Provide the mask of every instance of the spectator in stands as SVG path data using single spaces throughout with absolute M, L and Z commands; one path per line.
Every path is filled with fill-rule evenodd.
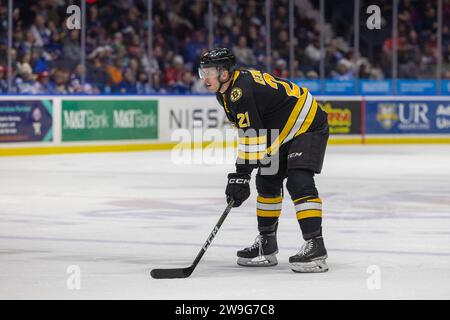
M 38 87 L 36 81 L 36 76 L 33 74 L 31 66 L 27 63 L 23 63 L 18 65 L 18 72 L 19 76 L 15 80 L 15 86 L 17 94 L 34 94 L 38 93 Z
M 44 71 L 40 73 L 39 73 L 37 77 L 38 88 L 37 91 L 38 94 L 54 94 L 55 92 L 54 84 L 50 80 L 50 75 L 48 71 Z
M 338 49 L 338 45 L 336 40 L 332 39 L 334 40 L 331 40 L 326 49 L 325 62 L 325 71 L 326 75 L 330 75 L 330 74 L 334 69 L 337 65 L 340 60 L 344 58 L 344 56 L 340 50 Z
M 173 87 L 177 84 L 175 83 L 181 82 L 183 74 L 184 70 L 185 72 L 184 65 L 184 61 L 182 56 L 181 55 L 177 55 L 173 57 L 173 61 L 171 66 L 167 67 L 164 72 L 164 82 L 167 87 Z
M 447 70 L 443 72 L 442 79 L 445 80 L 450 80 L 450 70 Z
M 147 50 L 147 19 L 144 0 L 132 0 L 125 2 L 98 1 L 87 6 L 86 54 L 87 58 L 86 82 L 94 88 L 74 86 L 72 77 L 81 58 L 80 31 L 68 31 L 62 14 L 70 0 L 50 1 L 39 0 L 28 3 L 18 1 L 13 12 L 13 47 L 10 52 L 14 68 L 12 72 L 22 87 L 27 87 L 23 77 L 16 68 L 17 62 L 31 65 L 32 71 L 30 82 L 37 73 L 39 83 L 49 80 L 49 84 L 54 84 L 55 92 L 70 92 L 81 90 L 106 93 L 121 86 L 129 87 L 129 78 L 135 78 L 136 92 L 159 92 L 175 90 L 180 91 L 184 80 L 188 82 L 186 72 L 190 72 L 192 79 L 192 92 L 202 92 L 205 88 L 197 83 L 196 73 L 199 55 L 207 46 L 207 2 L 179 0 L 175 1 L 154 1 L 153 38 L 153 57 L 150 62 Z M 355 60 L 347 54 L 346 46 L 337 45 L 336 39 L 351 43 L 352 23 L 343 20 L 332 31 L 325 34 L 327 44 L 323 58 L 319 44 L 319 26 L 317 16 L 300 10 L 294 10 L 294 44 L 294 73 L 291 77 L 300 77 L 312 70 L 318 73 L 320 60 L 325 58 L 325 76 L 349 79 L 358 71 L 360 77 L 381 79 L 391 74 L 392 41 L 389 37 L 390 32 L 384 23 L 390 24 L 387 16 L 383 15 L 383 29 L 377 34 L 372 30 L 369 37 L 361 30 L 361 40 L 361 54 L 370 56 L 367 65 Z M 272 57 L 266 57 L 265 28 L 265 6 L 258 1 L 230 1 L 214 3 L 214 46 L 232 47 L 240 65 L 265 69 L 269 63 L 274 73 L 286 76 L 287 68 L 281 61 L 289 61 L 287 2 L 283 0 L 271 0 Z M 398 47 L 399 77 L 413 78 L 434 77 L 437 56 L 436 45 L 436 5 L 433 1 L 399 0 L 399 38 Z M 444 70 L 450 69 L 450 50 L 446 49 L 450 44 L 450 29 L 445 22 L 450 20 L 450 0 L 444 0 L 443 53 Z M 326 23 L 332 22 L 339 8 L 348 8 L 339 1 L 332 2 L 326 1 L 326 12 L 331 12 L 331 18 L 326 16 Z M 382 12 L 392 12 L 391 0 L 376 0 Z M 0 64 L 5 65 L 6 48 L 4 42 L 0 44 Z M 7 11 L 4 6 L 0 6 L 1 21 L 7 21 Z M 0 35 L 6 40 L 5 25 L 0 23 Z M 150 74 L 157 87 L 149 86 L 146 78 Z M 350 70 L 343 64 L 338 65 L 343 58 L 350 61 Z M 14 77 L 14 89 L 18 90 Z
M 86 74 L 85 69 L 83 65 L 82 64 L 78 64 L 75 69 L 70 75 L 69 78 L 68 87 L 68 91 L 71 93 L 77 94 L 86 93 L 101 92 L 96 87 L 91 85 L 85 78 L 83 84 L 83 74 Z
M 166 94 L 167 92 L 167 91 L 164 87 L 161 82 L 161 78 L 160 73 L 156 72 L 152 75 L 152 82 L 150 86 L 150 90 L 149 93 L 154 94 Z
M 256 60 L 256 67 L 261 69 L 265 68 L 266 64 L 266 50 L 264 41 L 260 40 L 259 39 L 256 43 L 254 51 L 254 53 Z
M 289 78 L 296 79 L 301 79 L 305 78 L 305 77 L 304 73 L 300 70 L 300 64 L 299 60 L 295 59 L 294 58 L 293 66 L 293 70 L 294 74 L 289 76 L 291 77 Z
M 55 69 L 53 74 L 54 88 L 54 93 L 57 94 L 65 94 L 69 93 L 68 86 L 69 75 L 69 71 L 66 69 Z
M 450 41 L 449 44 L 445 47 L 444 47 L 443 51 L 444 51 L 442 59 L 443 59 L 444 70 L 445 69 L 450 69 Z
M 51 62 L 56 61 L 57 61 L 63 58 L 63 46 L 61 41 L 61 37 L 59 32 L 53 32 L 47 44 L 44 48 L 45 52 L 47 56 L 47 60 Z
M 122 82 L 123 78 L 122 71 L 124 67 L 124 62 L 120 57 L 116 57 L 115 62 L 114 64 L 108 64 L 107 69 L 108 74 L 109 78 L 109 81 L 112 87 L 116 86 L 120 83 Z
M 38 47 L 43 47 L 47 45 L 48 45 L 50 38 L 51 34 L 50 30 L 46 27 L 45 23 L 45 19 L 43 15 L 39 14 L 35 17 L 35 22 L 32 26 L 30 30 L 34 37 L 35 41 L 34 40 L 34 45 Z
M 375 80 L 383 80 L 384 78 L 384 74 L 381 67 L 379 63 L 375 63 L 370 69 L 370 79 Z
M 139 94 L 146 94 L 150 93 L 150 85 L 148 81 L 148 76 L 146 72 L 139 72 L 138 77 L 136 83 L 136 93 Z
M 309 80 L 317 80 L 319 79 L 319 75 L 316 71 L 312 70 L 311 70 L 306 73 L 306 78 Z
M 331 77 L 335 80 L 353 80 L 353 76 L 352 65 L 350 61 L 346 59 L 342 59 L 338 62 L 337 67 L 337 72 Z
M 132 70 L 133 69 L 127 68 L 124 73 L 124 76 L 121 82 L 111 88 L 113 93 L 130 94 L 136 94 L 137 92 L 136 80 Z
M 368 62 L 362 62 L 359 67 L 358 76 L 361 79 L 368 79 L 371 77 L 370 66 Z
M 147 52 L 145 52 L 144 48 L 139 48 L 138 53 L 140 67 L 140 71 L 144 70 L 148 73 L 149 72 L 153 73 L 158 72 L 160 72 L 160 65 L 159 60 L 162 59 L 162 51 L 160 47 L 155 47 L 153 51 L 153 56 L 151 60 L 149 60 L 149 57 Z
M 193 33 L 193 38 L 188 40 L 186 47 L 186 61 L 192 63 L 199 56 L 200 52 L 202 49 L 207 47 L 205 40 L 207 32 L 203 30 L 198 30 Z
M 48 64 L 46 59 L 45 59 L 41 48 L 37 47 L 32 51 L 31 58 L 31 62 L 33 70 L 34 73 L 37 74 L 47 70 L 49 70 Z
M 28 53 L 33 49 L 35 41 L 34 35 L 31 31 L 27 31 L 25 34 L 25 39 L 21 41 L 18 43 L 19 55 L 24 55 Z M 20 33 L 17 34 L 20 40 Z
M 6 77 L 6 69 L 1 64 L 0 67 L 0 92 L 1 94 L 5 94 L 8 93 L 8 85 Z
M 108 74 L 105 59 L 106 58 L 96 57 L 90 62 L 88 61 L 86 77 L 86 81 L 92 84 L 92 86 L 102 93 L 106 92 L 105 88 L 108 82 Z
M 436 35 L 434 34 L 430 36 L 430 41 L 425 44 L 424 50 L 421 58 L 423 74 L 421 76 L 424 78 L 431 78 L 435 77 L 438 54 L 436 44 L 437 42 Z
M 320 42 L 318 38 L 316 36 L 310 44 L 308 44 L 305 50 L 305 57 L 307 58 L 307 62 L 305 63 L 309 64 L 316 69 L 318 68 L 320 61 L 322 57 L 320 46 Z
M 246 36 L 242 35 L 243 36 L 240 36 L 238 41 L 238 45 L 233 48 L 233 52 L 236 57 L 236 61 L 238 65 L 239 64 L 243 66 L 251 67 L 255 67 L 257 63 L 254 55 L 252 50 L 247 46 L 247 40 Z
M 177 82 L 172 88 L 173 93 L 178 94 L 188 94 L 192 93 L 193 79 L 191 72 L 188 71 L 184 71 L 182 75 L 181 81 Z
M 77 30 L 72 30 L 69 34 L 68 38 L 65 42 L 63 48 L 63 55 L 64 59 L 69 67 L 71 68 L 75 67 L 76 64 L 80 62 L 81 58 L 81 48 L 79 40 L 79 31 Z
M 287 63 L 284 59 L 280 58 L 276 60 L 275 67 L 273 71 L 273 75 L 286 79 L 290 78 L 289 77 L 289 72 L 287 69 Z
M 192 93 L 199 94 L 208 94 L 209 92 L 207 88 L 205 87 L 204 82 L 203 80 L 197 77 L 195 77 L 193 81 L 192 88 Z

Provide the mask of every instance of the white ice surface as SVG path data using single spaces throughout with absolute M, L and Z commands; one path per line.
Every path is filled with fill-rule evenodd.
M 224 192 L 227 172 L 233 170 L 233 165 L 174 165 L 168 152 L 82 154 L 0 158 L 0 299 L 450 299 L 450 145 L 370 146 L 332 146 L 328 148 L 322 175 L 316 176 L 316 183 L 324 204 L 323 231 L 328 253 L 329 272 L 321 274 L 295 274 L 289 268 L 288 257 L 298 251 L 302 242 L 292 203 L 286 193 L 278 234 L 280 251 L 278 257 L 279 265 L 271 268 L 244 268 L 236 265 L 235 251 L 253 243 L 256 234 L 255 202 L 256 192 L 253 184 L 251 197 L 242 207 L 233 209 L 199 265 L 189 279 L 155 280 L 148 275 L 152 268 L 189 266 L 225 207 Z M 69 290 L 67 267 L 77 264 L 81 271 L 81 286 L 79 290 Z M 369 289 L 367 283 L 371 275 L 366 270 L 374 264 L 380 269 L 380 289 Z

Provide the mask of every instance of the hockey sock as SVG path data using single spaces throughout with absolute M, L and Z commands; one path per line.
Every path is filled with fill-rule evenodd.
M 258 229 L 260 232 L 260 234 L 268 234 L 276 232 L 276 228 L 278 224 L 278 219 L 281 213 L 282 200 L 282 196 L 265 196 L 259 195 L 257 198 L 257 211 Z
M 306 196 L 294 200 L 294 203 L 296 211 L 297 219 L 299 223 L 302 233 L 304 239 L 307 240 L 321 235 L 322 211 L 322 203 L 320 198 L 316 196 Z

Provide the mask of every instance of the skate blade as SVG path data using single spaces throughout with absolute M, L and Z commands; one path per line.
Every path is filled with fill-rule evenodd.
M 275 255 L 268 255 L 264 256 L 259 256 L 255 258 L 245 258 L 239 257 L 237 261 L 237 264 L 241 266 L 250 267 L 263 267 L 276 266 L 278 263 L 277 259 Z
M 291 263 L 291 267 L 292 271 L 299 273 L 319 273 L 328 271 L 328 266 L 325 260 L 326 259 L 318 259 L 310 262 L 296 263 Z

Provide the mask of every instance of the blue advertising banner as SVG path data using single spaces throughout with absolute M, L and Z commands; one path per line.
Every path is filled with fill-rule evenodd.
M 450 101 L 366 101 L 366 134 L 450 134 Z
M 52 101 L 48 100 L 40 100 L 36 101 L 32 100 L 25 100 L 23 101 L 0 101 L 0 142 L 19 142 L 42 141 L 53 141 L 52 124 Z
M 354 80 L 333 80 L 327 79 L 323 81 L 323 92 L 321 89 L 321 80 L 296 79 L 291 80 L 298 85 L 309 89 L 312 94 L 337 95 L 390 95 L 394 94 L 393 89 L 393 80 L 367 80 L 361 79 L 357 82 Z M 410 80 L 400 79 L 395 83 L 396 95 L 436 95 L 438 92 L 438 85 L 436 80 Z M 450 80 L 442 80 L 441 89 L 441 95 L 450 95 Z M 355 87 L 357 85 L 357 89 L 355 92 Z
M 353 80 L 326 80 L 324 83 L 324 94 L 341 95 L 351 95 L 355 94 L 355 81 Z
M 360 80 L 358 86 L 359 84 L 359 94 L 364 95 L 388 95 L 392 94 L 392 80 Z
M 437 80 L 397 80 L 397 94 L 400 95 L 437 95 Z
M 450 95 L 450 80 L 442 80 L 441 85 L 441 94 L 444 95 Z

